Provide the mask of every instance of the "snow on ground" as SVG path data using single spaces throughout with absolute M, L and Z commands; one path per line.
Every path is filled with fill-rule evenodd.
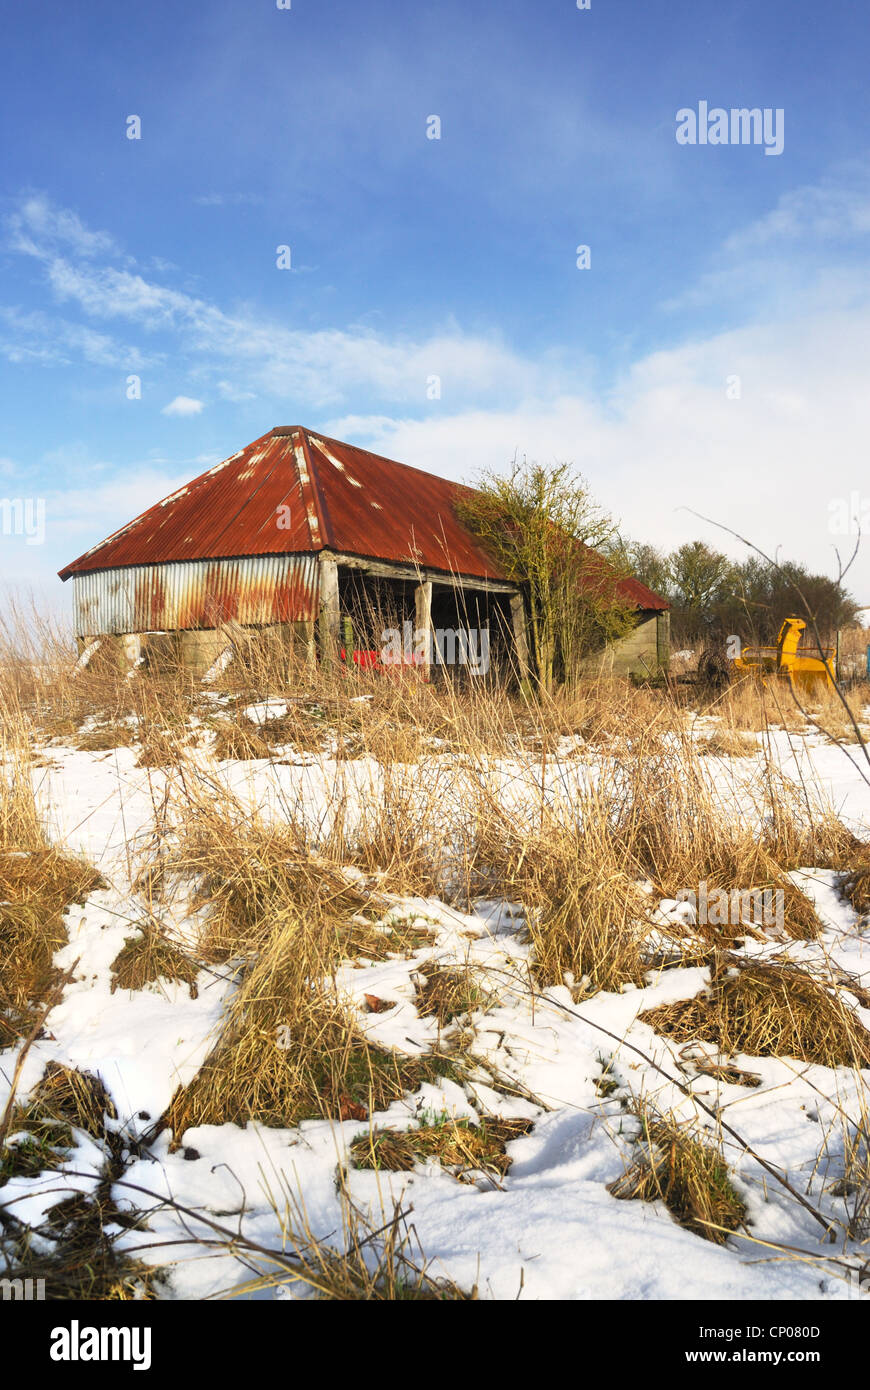
M 849 1297 L 838 1258 L 856 1264 L 857 1247 L 826 1244 L 813 1218 L 762 1169 L 745 1145 L 787 1173 L 793 1185 L 829 1216 L 843 1217 L 843 1200 L 825 1191 L 842 1153 L 842 1113 L 858 1114 L 857 1077 L 787 1059 L 730 1058 L 761 1079 L 755 1090 L 715 1080 L 692 1069 L 692 1051 L 656 1036 L 637 1016 L 660 1002 L 694 996 L 708 980 L 701 968 L 673 968 L 648 978 L 647 986 L 574 1004 L 566 987 L 531 998 L 522 917 L 506 903 L 490 902 L 465 915 L 435 900 L 396 902 L 392 912 L 425 919 L 436 930 L 433 942 L 412 957 L 344 968 L 339 983 L 361 1006 L 365 993 L 396 1003 L 389 1012 L 359 1016 L 372 1039 L 410 1053 L 432 1046 L 438 1026 L 415 1013 L 413 977 L 431 960 L 464 962 L 481 971 L 496 997 L 475 1019 L 476 1092 L 489 1111 L 536 1120 L 530 1133 L 511 1142 L 512 1166 L 506 1178 L 460 1182 L 434 1164 L 403 1175 L 348 1169 L 346 1186 L 354 1204 L 380 1228 L 399 1199 L 432 1271 L 496 1298 L 797 1299 Z M 56 961 L 76 974 L 50 1018 L 50 1036 L 33 1047 L 21 1076 L 21 1094 L 33 1087 L 50 1059 L 99 1072 L 114 1100 L 125 1134 L 146 1135 L 178 1086 L 193 1077 L 214 1039 L 229 981 L 222 971 L 201 971 L 196 999 L 186 986 L 162 982 L 133 994 L 111 991 L 109 967 L 137 921 L 131 885 L 167 783 L 163 771 L 135 768 L 135 749 L 88 753 L 53 746 L 33 776 L 51 835 L 95 863 L 110 884 L 68 913 L 69 942 Z M 213 1297 L 245 1282 L 251 1274 L 234 1256 L 191 1250 L 180 1214 L 161 1203 L 167 1195 L 191 1211 L 184 1221 L 195 1230 L 197 1212 L 272 1249 L 281 1245 L 280 1211 L 288 1194 L 317 1238 L 341 1245 L 342 1211 L 336 1174 L 347 1167 L 347 1146 L 368 1124 L 315 1121 L 289 1131 L 227 1125 L 187 1131 L 184 1149 L 172 1154 L 164 1133 L 131 1161 L 114 1193 L 119 1204 L 150 1211 L 148 1231 L 128 1232 L 124 1242 L 155 1263 L 172 1262 L 171 1292 L 179 1298 Z M 726 1154 L 749 1212 L 750 1229 L 719 1248 L 678 1226 L 661 1203 L 616 1200 L 605 1187 L 632 1162 L 631 1129 L 619 1096 L 644 1097 L 685 1117 L 707 1117 L 685 1094 L 685 1087 L 738 1131 L 744 1144 L 725 1138 Z M 289 758 L 286 763 L 226 763 L 219 771 L 233 791 L 279 816 L 291 805 L 317 824 L 338 778 L 358 798 L 379 785 L 379 765 Z M 772 741 L 784 773 L 804 780 L 865 838 L 870 832 L 870 786 L 842 751 L 817 739 L 778 733 Z M 816 869 L 801 878 L 826 927 L 820 942 L 788 943 L 789 956 L 809 966 L 834 963 L 870 988 L 870 933 L 836 892 L 836 876 Z M 475 1115 L 467 1093 L 446 1079 L 372 1118 L 372 1123 L 403 1128 L 421 1114 Z M 57 1199 L 58 1174 L 8 1183 L 2 1201 L 34 1221 Z M 548 766 L 546 789 L 563 794 L 596 774 L 587 757 Z M 95 1185 L 102 1155 L 82 1134 L 70 1184 Z M 725 798 L 733 792 L 734 759 L 706 760 Z M 505 762 L 496 769 L 506 799 L 521 796 L 517 767 Z M 6 1100 L 16 1054 L 0 1051 L 0 1112 Z M 268 702 L 248 715 L 260 722 L 281 712 Z M 596 1084 L 606 1070 L 621 1090 L 606 1095 Z M 492 1082 L 508 1078 L 515 1094 L 505 1095 Z

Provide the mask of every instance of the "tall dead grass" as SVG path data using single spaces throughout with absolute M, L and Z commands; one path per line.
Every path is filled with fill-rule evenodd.
M 59 977 L 53 963 L 54 953 L 68 942 L 63 913 L 70 904 L 83 901 L 86 894 L 101 885 L 100 876 L 88 865 L 50 845 L 45 836 L 33 788 L 28 730 L 18 711 L 0 708 L 0 1046 L 6 1045 L 28 1032 L 43 1002 L 49 996 Z
M 349 1003 L 338 995 L 329 967 L 334 955 L 329 924 L 304 918 L 288 907 L 273 925 L 255 960 L 241 973 L 237 990 L 231 996 L 217 1044 L 192 1082 L 176 1094 L 164 1118 L 177 1148 L 186 1129 L 204 1124 L 245 1123 L 252 1119 L 266 1125 L 289 1128 L 308 1118 L 364 1119 L 442 1073 L 436 1059 L 405 1056 L 373 1047 L 361 1032 Z
M 287 1128 L 308 1117 L 363 1118 L 449 1068 L 435 1057 L 417 1059 L 370 1046 L 361 1030 L 354 1007 L 335 988 L 338 965 L 352 956 L 383 957 L 393 944 L 390 929 L 378 930 L 374 919 L 388 910 L 388 900 L 321 854 L 314 853 L 294 827 L 261 819 L 215 785 L 195 790 L 188 779 L 188 799 L 183 802 L 168 873 L 192 883 L 203 923 L 197 952 L 208 962 L 238 962 L 238 975 L 214 1049 L 193 1081 L 175 1096 L 166 1117 L 177 1143 L 186 1129 L 199 1124 L 255 1121 Z
M 307 825 L 297 808 L 283 808 L 284 824 L 245 835 L 219 805 L 215 782 L 205 787 L 187 827 L 179 871 L 195 878 L 211 909 L 201 953 L 214 962 L 257 949 L 271 929 L 272 907 L 285 901 L 308 913 L 332 915 L 334 934 L 347 954 L 365 901 L 342 871 L 352 861 L 384 891 L 437 894 L 467 905 L 477 895 L 509 896 L 525 905 L 540 978 L 550 982 L 570 978 L 590 989 L 613 988 L 640 977 L 646 964 L 651 896 L 672 897 L 703 884 L 733 892 L 781 889 L 786 900 L 786 934 L 804 940 L 819 934 L 813 907 L 787 877 L 788 870 L 815 864 L 847 869 L 859 852 L 839 823 L 779 776 L 771 760 L 763 757 L 747 782 L 748 807 L 713 777 L 693 738 L 683 696 L 602 678 L 540 703 L 483 683 L 466 688 L 350 668 L 326 670 L 295 654 L 238 639 L 235 659 L 206 691 L 179 671 L 128 676 L 96 667 L 59 681 L 57 695 L 33 697 L 78 720 L 88 705 L 98 704 L 102 719 L 123 721 L 141 747 L 139 765 L 177 768 L 192 713 L 216 729 L 216 758 L 291 760 L 294 752 L 321 759 L 366 760 L 373 770 L 367 788 L 337 772 L 320 825 Z M 731 687 L 713 706 L 732 735 L 799 717 L 784 692 L 745 681 Z M 283 698 L 285 711 L 254 724 L 243 714 L 249 703 Z M 701 936 L 732 941 L 753 924 L 739 922 Z

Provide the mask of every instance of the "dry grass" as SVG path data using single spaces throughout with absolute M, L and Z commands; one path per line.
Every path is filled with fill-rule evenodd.
M 758 751 L 758 742 L 752 734 L 728 727 L 716 731 L 698 740 L 698 752 L 705 754 L 722 757 L 753 757 Z
M 242 716 L 234 720 L 216 719 L 211 722 L 214 735 L 212 754 L 217 762 L 256 760 L 268 759 L 272 757 L 272 750 L 265 738 L 252 723 Z
M 231 797 L 216 790 L 212 798 L 199 796 L 183 805 L 178 846 L 169 858 L 173 872 L 195 883 L 197 906 L 207 909 L 197 951 L 206 961 L 217 963 L 257 952 L 274 938 L 275 928 L 289 920 L 303 919 L 316 936 L 326 966 L 357 955 L 381 956 L 386 950 L 385 937 L 361 916 L 364 909 L 387 906 L 377 895 L 349 877 L 333 861 L 312 853 L 298 831 L 285 824 L 268 822 L 246 810 Z
M 435 830 L 448 803 L 444 799 L 447 778 L 433 769 L 425 780 L 415 772 L 411 776 L 388 765 L 379 784 L 366 799 L 352 825 L 341 837 L 340 853 L 349 855 L 364 872 L 374 875 L 383 890 L 425 896 L 442 894 L 446 886 L 445 850 L 446 829 Z
M 19 1107 L 12 1112 L 7 1140 L 0 1146 L 0 1188 L 13 1177 L 35 1177 L 46 1171 L 56 1170 L 68 1157 L 74 1143 L 71 1130 L 66 1123 L 44 1118 L 42 1114 L 27 1107 Z
M 8 1118 L 8 1134 L 0 1149 L 0 1185 L 12 1176 L 35 1176 L 43 1171 L 57 1169 L 68 1157 L 74 1145 L 73 1129 L 81 1130 L 98 1140 L 105 1139 L 105 1117 L 117 1118 L 114 1104 L 99 1077 L 51 1062 L 26 1103 L 13 1105 Z
M 847 1212 L 847 1233 L 850 1238 L 861 1243 L 870 1240 L 870 1131 L 865 1110 L 859 1124 L 848 1128 L 845 1136 L 844 1175 L 840 1184 L 840 1194 L 846 1198 Z
M 862 847 L 866 861 L 851 869 L 847 874 L 842 885 L 842 891 L 847 900 L 858 914 L 862 917 L 870 914 L 870 852 L 867 847 Z
M 182 761 L 190 736 L 181 734 L 177 728 L 149 724 L 145 726 L 141 741 L 140 750 L 135 764 L 136 768 L 158 767 L 176 767 Z
M 783 869 L 811 868 L 824 868 L 845 872 L 870 861 L 870 845 L 859 840 L 843 823 L 833 811 L 820 807 L 814 809 L 812 817 L 773 813 L 773 828 L 768 828 L 764 836 L 764 846 Z M 788 793 L 784 792 L 779 803 L 785 809 L 788 805 Z
M 426 964 L 424 977 L 417 990 L 415 1001 L 419 1015 L 436 1017 L 440 1028 L 445 1028 L 455 1020 L 480 1010 L 485 1010 L 492 1005 L 492 992 L 485 989 L 481 981 L 481 974 L 468 967 L 435 964 L 431 966 Z
M 385 955 L 409 958 L 422 950 L 434 945 L 437 939 L 437 932 L 429 920 L 421 918 L 413 914 L 409 915 L 394 912 L 388 913 L 384 920 L 387 935 L 382 938 Z
M 769 1057 L 789 1057 L 831 1068 L 841 1066 L 862 1068 L 870 1065 L 870 1035 L 845 1000 L 793 964 L 735 960 L 716 974 L 708 991 L 690 1000 L 661 1005 L 641 1015 L 641 1020 L 658 1032 L 678 1042 L 694 1040 L 712 1043 L 723 1053 Z
M 476 1121 L 443 1117 L 404 1131 L 377 1127 L 353 1140 L 350 1149 L 351 1160 L 356 1168 L 392 1171 L 411 1171 L 416 1165 L 437 1162 L 458 1179 L 481 1173 L 500 1179 L 506 1175 L 512 1162 L 506 1147 L 508 1143 L 530 1132 L 533 1124 L 532 1120 L 500 1119 L 485 1116 Z
M 96 1138 L 105 1138 L 105 1118 L 118 1119 L 115 1106 L 102 1080 L 94 1074 L 67 1067 L 51 1061 L 46 1067 L 43 1077 L 31 1095 L 26 1109 L 27 1115 L 41 1117 L 82 1130 Z
M 135 732 L 128 724 L 116 722 L 100 722 L 82 731 L 78 732 L 72 740 L 73 745 L 78 751 L 93 752 L 102 752 L 132 746 L 135 741 Z
M 746 1209 L 731 1180 L 727 1164 L 718 1145 L 714 1145 L 706 1133 L 642 1108 L 638 1114 L 641 1125 L 641 1139 L 647 1151 L 644 1157 L 629 1167 L 624 1175 L 607 1185 L 611 1194 L 621 1200 L 663 1201 L 675 1220 L 687 1229 L 717 1244 L 724 1244 L 729 1236 L 746 1222 Z
M 785 871 L 808 862 L 801 854 L 813 852 L 811 862 L 831 861 L 840 851 L 843 828 L 834 817 L 822 817 L 815 805 L 804 805 L 800 793 L 768 763 L 747 788 L 755 804 L 751 814 L 738 810 L 729 796 L 724 802 L 689 737 L 651 746 L 647 755 L 621 760 L 606 770 L 599 785 L 638 876 L 650 879 L 662 897 L 673 898 L 688 889 L 697 893 L 704 882 L 710 890 L 749 892 L 763 888 L 782 889 L 786 904 L 785 931 L 798 939 L 812 939 L 822 928 L 808 900 L 785 875 Z M 733 939 L 742 923 L 731 922 L 717 933 L 722 940 Z
M 155 1296 L 160 1273 L 118 1250 L 119 1228 L 137 1224 L 137 1218 L 117 1210 L 111 1197 L 112 1178 L 120 1163 L 120 1138 L 107 1121 L 117 1121 L 117 1109 L 99 1076 L 51 1062 L 27 1102 L 12 1106 L 6 1143 L 0 1147 L 0 1186 L 11 1177 L 31 1177 L 60 1169 L 72 1159 L 76 1131 L 84 1131 L 106 1151 L 106 1173 L 92 1193 L 84 1193 L 70 1184 L 67 1195 L 50 1207 L 37 1229 L 39 1239 L 34 1241 L 31 1229 L 17 1217 L 14 1203 L 7 1208 L 0 1245 L 4 1279 L 44 1279 L 47 1299 L 56 1300 L 136 1300 Z M 57 1191 L 64 1191 L 63 1174 L 58 1173 Z
M 809 901 L 784 875 L 817 864 L 840 870 L 858 911 L 870 911 L 870 853 L 846 829 L 779 777 L 755 731 L 806 727 L 785 690 L 742 682 L 708 705 L 722 726 L 701 745 L 693 741 L 684 696 L 594 680 L 540 706 L 484 687 L 467 691 L 357 672 L 328 673 L 282 659 L 256 664 L 251 643 L 212 688 L 227 697 L 223 709 L 181 672 L 125 674 L 100 661 L 74 676 L 60 663 L 39 677 L 25 659 L 0 684 L 14 718 L 0 723 L 3 756 L 0 846 L 0 942 L 0 990 L 8 957 L 20 1027 L 52 980 L 52 954 L 65 941 L 62 908 L 97 885 L 91 871 L 46 848 L 30 787 L 29 744 L 34 729 L 96 748 L 137 741 L 139 766 L 168 768 L 171 807 L 146 866 L 149 897 L 193 884 L 203 927 L 194 953 L 208 963 L 236 963 L 239 975 L 212 1051 L 194 1081 L 176 1093 L 165 1117 L 176 1147 L 195 1124 L 252 1121 L 288 1128 L 309 1117 L 361 1122 L 428 1080 L 464 1075 L 457 1056 L 411 1057 L 374 1047 L 362 1035 L 356 1010 L 335 991 L 335 972 L 346 959 L 412 953 L 436 940 L 424 918 L 391 906 L 388 894 L 434 894 L 467 907 L 477 895 L 510 899 L 524 909 L 539 983 L 568 983 L 576 997 L 642 980 L 650 964 L 650 908 L 682 889 L 782 887 L 788 935 L 809 940 L 820 928 Z M 829 1066 L 870 1064 L 869 1038 L 846 999 L 792 966 L 750 963 L 715 969 L 708 995 L 648 1012 L 643 1019 L 671 1037 L 712 1042 L 724 1053 L 789 1056 Z M 736 1229 L 745 1216 L 721 1155 L 703 1136 L 659 1115 L 641 1119 L 650 1154 L 632 1175 L 633 1196 L 661 1197 L 688 1227 L 703 1234 Z M 302 802 L 259 816 L 225 794 L 217 779 L 181 757 L 194 715 L 213 732 L 216 759 L 278 759 L 288 748 L 337 760 L 317 823 L 304 821 Z M 387 1251 L 356 1230 L 343 1252 L 309 1239 L 297 1248 L 294 1274 L 324 1298 L 452 1297 L 405 1264 L 399 1233 Z M 509 1134 L 488 1120 L 427 1123 L 403 1133 L 377 1128 L 353 1141 L 353 1158 L 363 1166 L 404 1169 L 437 1158 L 449 1172 L 504 1175 Z M 73 1128 L 91 1125 L 106 1143 L 101 1097 L 73 1074 L 46 1078 L 42 1093 L 0 1161 L 32 1173 L 62 1163 Z M 195 984 L 196 964 L 149 919 L 113 962 L 114 986 L 133 990 L 164 977 Z M 417 1006 L 447 1028 L 490 1001 L 474 971 L 425 962 Z M 754 752 L 751 809 L 741 816 L 713 779 L 708 753 L 737 758 Z M 84 1259 L 108 1207 L 65 1211 L 55 1217 L 60 1229 L 81 1230 Z M 694 949 L 719 954 L 753 923 L 694 930 Z M 260 726 L 244 717 L 245 706 L 271 696 L 287 700 L 287 713 Z M 372 759 L 362 786 L 348 758 Z M 812 709 L 822 723 L 836 712 L 814 695 Z M 721 1080 L 746 1075 L 722 1062 Z
M 753 777 L 754 811 L 736 815 L 731 799 L 723 801 L 686 724 L 685 713 L 664 691 L 631 691 L 623 684 L 598 682 L 535 710 L 500 695 L 465 698 L 412 681 L 396 683 L 359 674 L 336 678 L 308 671 L 304 676 L 311 694 L 290 697 L 287 713 L 258 729 L 242 717 L 242 701 L 255 699 L 255 690 L 236 691 L 236 714 L 225 722 L 226 752 L 272 757 L 284 738 L 299 746 L 345 745 L 379 752 L 380 770 L 363 789 L 338 772 L 318 826 L 305 825 L 292 807 L 282 828 L 225 834 L 217 827 L 225 812 L 205 805 L 223 795 L 203 781 L 196 811 L 198 846 L 186 835 L 187 868 L 213 907 L 204 950 L 213 961 L 254 950 L 270 923 L 270 902 L 333 913 L 345 956 L 361 953 L 349 924 L 368 938 L 361 954 L 379 955 L 376 934 L 358 922 L 371 894 L 348 885 L 341 866 L 353 861 L 383 891 L 438 896 L 465 906 L 480 894 L 510 897 L 526 906 L 539 977 L 548 983 L 570 978 L 585 989 L 613 988 L 639 979 L 648 965 L 646 943 L 650 902 L 640 887 L 648 880 L 663 898 L 706 884 L 729 891 L 781 888 L 786 898 L 785 931 L 797 939 L 812 939 L 821 927 L 808 901 L 783 874 L 800 865 L 840 863 L 847 852 L 847 834 L 840 823 L 811 806 L 765 761 Z M 596 747 L 600 773 L 596 789 L 561 787 L 550 771 L 553 752 L 566 736 Z M 524 754 L 511 775 L 523 811 L 507 808 L 490 757 L 493 748 Z M 445 748 L 462 747 L 462 758 L 431 758 L 421 765 L 401 761 L 438 737 Z M 703 937 L 726 944 L 756 928 L 739 921 Z M 311 870 L 315 862 L 319 888 L 312 892 Z M 391 747 L 376 747 L 382 735 Z
M 260 1122 L 275 1127 L 291 1127 L 308 1118 L 363 1119 L 430 1079 L 455 1070 L 449 1062 L 428 1056 L 416 1059 L 372 1047 L 359 1031 L 349 1006 L 337 996 L 328 974 L 335 955 L 328 922 L 304 918 L 287 908 L 254 962 L 246 969 L 229 1003 L 219 1041 L 193 1081 L 174 1096 L 165 1118 L 177 1147 L 186 1128 L 204 1124 Z
M 762 733 L 772 728 L 783 728 L 792 732 L 799 732 L 806 728 L 805 719 L 795 705 L 786 682 L 773 679 L 763 682 L 750 675 L 734 681 L 723 693 L 711 698 L 706 707 L 707 712 L 720 716 L 726 729 L 737 732 Z
M 617 989 L 625 982 L 640 983 L 645 967 L 645 940 L 649 930 L 648 910 L 651 904 L 631 872 L 631 863 L 625 849 L 613 835 L 603 807 L 595 797 L 588 798 L 578 828 L 552 827 L 549 833 L 535 837 L 515 871 L 516 894 L 528 910 L 528 923 L 536 972 L 544 983 L 570 983 L 582 992 Z
M 44 1280 L 46 1297 L 52 1301 L 141 1301 L 157 1298 L 161 1291 L 161 1270 L 137 1260 L 117 1247 L 122 1233 L 117 1227 L 135 1224 L 128 1214 L 119 1212 L 102 1187 L 92 1197 L 77 1191 L 51 1207 L 39 1230 L 39 1243 L 32 1242 L 23 1228 L 12 1232 L 12 1237 L 0 1251 L 6 1257 L 2 1278 Z
M 362 1214 L 350 1201 L 343 1174 L 338 1175 L 342 1210 L 342 1228 L 336 1239 L 318 1239 L 295 1195 L 282 1184 L 282 1191 L 273 1196 L 272 1203 L 281 1231 L 282 1247 L 271 1256 L 260 1247 L 247 1251 L 244 1240 L 227 1242 L 229 1250 L 242 1249 L 255 1269 L 266 1264 L 270 1271 L 230 1291 L 232 1297 L 264 1289 L 285 1289 L 292 1295 L 295 1290 L 324 1301 L 474 1301 L 479 1297 L 476 1285 L 468 1292 L 447 1276 L 430 1274 L 427 1260 L 415 1250 L 416 1234 L 399 1202 L 394 1203 L 392 1213 L 373 1218 Z
M 30 773 L 30 731 L 26 720 L 19 710 L 11 708 L 0 702 L 0 849 L 10 853 L 45 849 L 45 840 Z
M 749 676 L 736 682 L 710 705 L 710 711 L 721 716 L 726 727 L 734 731 L 763 732 L 769 729 L 782 728 L 799 734 L 817 728 L 831 739 L 851 744 L 858 742 L 853 725 L 836 691 L 825 682 L 815 682 L 809 687 L 799 686 L 796 693 L 802 709 L 796 704 L 786 679 L 768 678 L 764 683 Z M 870 687 L 865 683 L 854 687 L 847 695 L 847 703 L 858 725 L 866 724 Z
M 170 940 L 159 923 L 152 918 L 145 921 L 136 935 L 126 939 L 123 947 L 111 965 L 113 993 L 116 989 L 135 991 L 144 989 L 148 985 L 162 980 L 187 984 L 191 998 L 196 998 L 199 967 L 178 945 Z
M 48 998 L 60 975 L 53 963 L 54 953 L 67 944 L 67 932 L 63 917 L 65 909 L 73 903 L 83 903 L 87 894 L 102 885 L 102 879 L 90 866 L 50 848 L 23 850 L 0 849 L 0 1046 L 6 1045 L 28 1032 L 43 1002 Z

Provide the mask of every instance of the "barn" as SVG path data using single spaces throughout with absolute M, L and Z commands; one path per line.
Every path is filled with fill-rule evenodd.
M 454 654 L 469 662 L 468 632 L 487 634 L 488 669 L 524 678 L 530 661 L 522 594 L 454 515 L 457 484 L 300 427 L 277 427 L 152 507 L 60 571 L 61 580 L 72 579 L 75 631 L 81 647 L 99 640 L 114 647 L 121 662 L 147 660 L 169 651 L 195 673 L 205 673 L 239 632 L 279 641 L 306 660 L 374 659 L 386 631 L 401 633 L 400 650 L 417 665 L 441 665 L 449 634 Z M 631 577 L 619 587 L 638 615 L 633 631 L 601 656 L 612 671 L 649 674 L 667 663 L 668 604 Z

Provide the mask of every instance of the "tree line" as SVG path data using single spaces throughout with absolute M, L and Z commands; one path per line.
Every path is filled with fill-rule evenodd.
M 718 645 L 724 636 L 736 634 L 746 643 L 773 644 L 785 617 L 814 618 L 823 641 L 833 643 L 838 629 L 854 624 L 860 609 L 842 585 L 794 561 L 772 563 L 754 554 L 738 563 L 702 540 L 688 541 L 670 552 L 624 537 L 613 518 L 595 501 L 586 482 L 569 464 L 543 465 L 516 458 L 507 473 L 484 472 L 474 489 L 461 488 L 454 504 L 458 519 L 475 535 L 524 594 L 539 687 L 548 692 L 579 680 L 589 655 L 629 632 L 637 621 L 634 606 L 626 599 L 620 582 L 632 574 L 671 604 L 672 646 Z
M 670 601 L 672 640 L 677 645 L 692 646 L 704 641 L 712 631 L 740 635 L 744 640 L 770 644 L 775 642 L 781 624 L 788 616 L 808 617 L 799 595 L 803 596 L 824 640 L 834 642 L 837 630 L 856 622 L 859 610 L 855 599 L 837 582 L 796 561 L 779 561 L 776 566 L 753 554 L 738 563 L 702 540 L 688 541 L 668 553 L 648 543 L 619 540 L 613 554 L 643 583 Z

